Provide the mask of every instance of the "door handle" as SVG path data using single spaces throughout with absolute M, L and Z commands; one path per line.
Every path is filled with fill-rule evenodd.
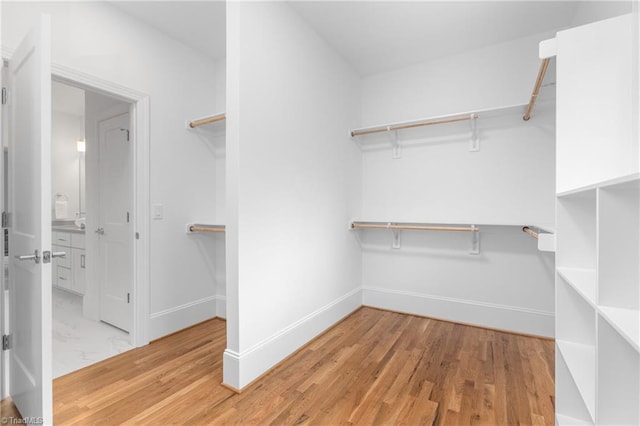
M 65 258 L 66 256 L 66 252 L 57 252 L 43 251 L 43 263 L 48 264 L 46 263 L 50 263 L 52 258 Z
M 95 230 L 95 234 L 96 233 L 100 235 L 104 235 L 104 229 L 102 228 L 98 228 Z
M 15 258 L 22 261 L 27 260 L 34 260 L 36 264 L 40 264 L 40 258 L 39 253 L 37 249 L 34 249 L 34 254 L 24 255 L 16 255 Z

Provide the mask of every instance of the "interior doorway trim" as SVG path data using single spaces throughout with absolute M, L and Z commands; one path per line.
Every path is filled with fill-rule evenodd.
M 96 93 L 107 95 L 132 104 L 131 119 L 135 126 L 133 137 L 134 142 L 133 177 L 133 205 L 135 234 L 133 256 L 134 273 L 133 282 L 133 325 L 132 329 L 133 345 L 137 347 L 149 344 L 148 329 L 149 308 L 150 246 L 150 166 L 149 162 L 150 154 L 150 104 L 148 95 L 103 79 L 62 65 L 52 64 L 52 78 L 56 81 L 92 91 Z

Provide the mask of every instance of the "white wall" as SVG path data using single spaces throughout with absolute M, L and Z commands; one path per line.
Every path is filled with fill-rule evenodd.
M 402 158 L 392 159 L 390 145 L 371 149 L 363 137 L 363 219 L 383 221 L 436 222 L 459 224 L 490 224 L 495 226 L 480 226 L 480 255 L 470 255 L 471 237 L 468 233 L 402 232 L 401 249 L 391 249 L 391 234 L 385 231 L 358 231 L 363 245 L 363 300 L 366 305 L 527 333 L 552 336 L 554 303 L 553 284 L 554 257 L 537 251 L 536 241 L 521 231 L 523 225 L 553 224 L 555 220 L 555 115 L 552 90 L 544 89 L 532 119 L 525 123 L 520 116 L 524 110 L 498 118 L 479 118 L 480 152 L 469 152 L 470 123 L 438 125 L 413 132 L 400 132 Z M 362 124 L 366 126 L 527 103 L 539 68 L 538 43 L 554 34 L 541 34 L 364 78 L 363 85 Z
M 215 151 L 215 169 L 216 173 L 215 180 L 215 202 L 216 204 L 215 223 L 222 224 L 226 223 L 226 138 L 225 126 L 220 125 L 212 130 L 216 148 Z M 215 240 L 216 290 L 216 299 L 217 303 L 216 312 L 218 317 L 226 318 L 226 270 L 225 239 L 225 235 L 218 235 Z M 216 111 L 221 112 L 226 110 L 226 59 L 216 61 Z
M 284 3 L 230 3 L 227 7 L 227 237 L 227 316 L 228 342 L 224 360 L 224 382 L 240 389 L 360 305 L 360 248 L 346 229 L 350 218 L 359 213 L 360 153 L 348 137 L 348 129 L 358 123 L 359 77 Z
M 82 190 L 83 210 L 86 206 L 84 190 L 84 154 L 77 153 L 76 140 L 84 138 L 84 117 L 61 112 L 53 111 L 52 124 L 52 207 L 58 193 L 66 196 L 68 200 L 66 218 L 74 219 L 79 211 L 79 201 L 80 179 L 82 179 Z M 82 170 L 78 167 L 81 161 Z M 56 217 L 53 210 L 52 218 Z
M 19 3 L 3 2 L 2 43 L 13 49 L 41 11 L 52 15 L 53 62 L 149 94 L 151 101 L 150 203 L 164 205 L 164 219 L 152 221 L 149 237 L 151 250 L 150 281 L 150 321 L 149 338 L 154 339 L 216 315 L 215 274 L 215 244 L 213 240 L 185 234 L 185 224 L 197 220 L 215 221 L 215 157 L 211 137 L 185 129 L 186 120 L 214 114 L 221 103 L 216 96 L 216 63 L 197 52 L 124 14 L 107 4 L 94 2 L 48 3 Z
M 632 1 L 580 1 L 576 13 L 572 21 L 571 27 L 582 25 L 622 15 L 631 13 L 632 9 Z

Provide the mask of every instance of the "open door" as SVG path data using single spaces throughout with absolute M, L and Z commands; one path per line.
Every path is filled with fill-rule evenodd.
M 10 234 L 9 273 L 10 279 L 9 294 L 11 317 L 9 392 L 20 413 L 31 423 L 52 424 L 52 292 L 50 255 L 51 247 L 51 152 L 51 84 L 50 21 L 48 16 L 43 16 L 38 24 L 24 39 L 9 61 L 10 86 L 9 113 L 9 221 Z
M 132 152 L 129 134 L 129 113 L 98 122 L 99 173 L 100 187 L 99 194 L 99 208 L 100 228 L 96 231 L 99 236 L 100 315 L 99 319 L 130 333 L 132 324 L 132 310 L 130 300 L 133 277 L 133 245 L 130 215 L 132 211 Z

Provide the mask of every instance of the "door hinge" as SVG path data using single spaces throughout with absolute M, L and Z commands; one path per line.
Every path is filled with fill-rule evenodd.
M 2 347 L 3 351 L 9 350 L 10 348 L 10 335 L 3 335 L 2 338 Z
M 141 235 L 137 232 L 136 231 L 135 236 L 136 240 L 139 240 L 140 236 Z
M 127 303 L 130 303 L 130 293 L 127 293 Z
M 3 87 L 2 90 L 1 99 L 2 105 L 6 105 L 8 100 L 8 93 L 7 88 Z
M 5 211 L 2 212 L 1 221 L 1 225 L 3 228 L 7 228 L 9 227 L 8 220 L 8 213 Z
M 127 212 L 126 215 L 126 222 L 129 223 L 130 221 L 130 212 Z

